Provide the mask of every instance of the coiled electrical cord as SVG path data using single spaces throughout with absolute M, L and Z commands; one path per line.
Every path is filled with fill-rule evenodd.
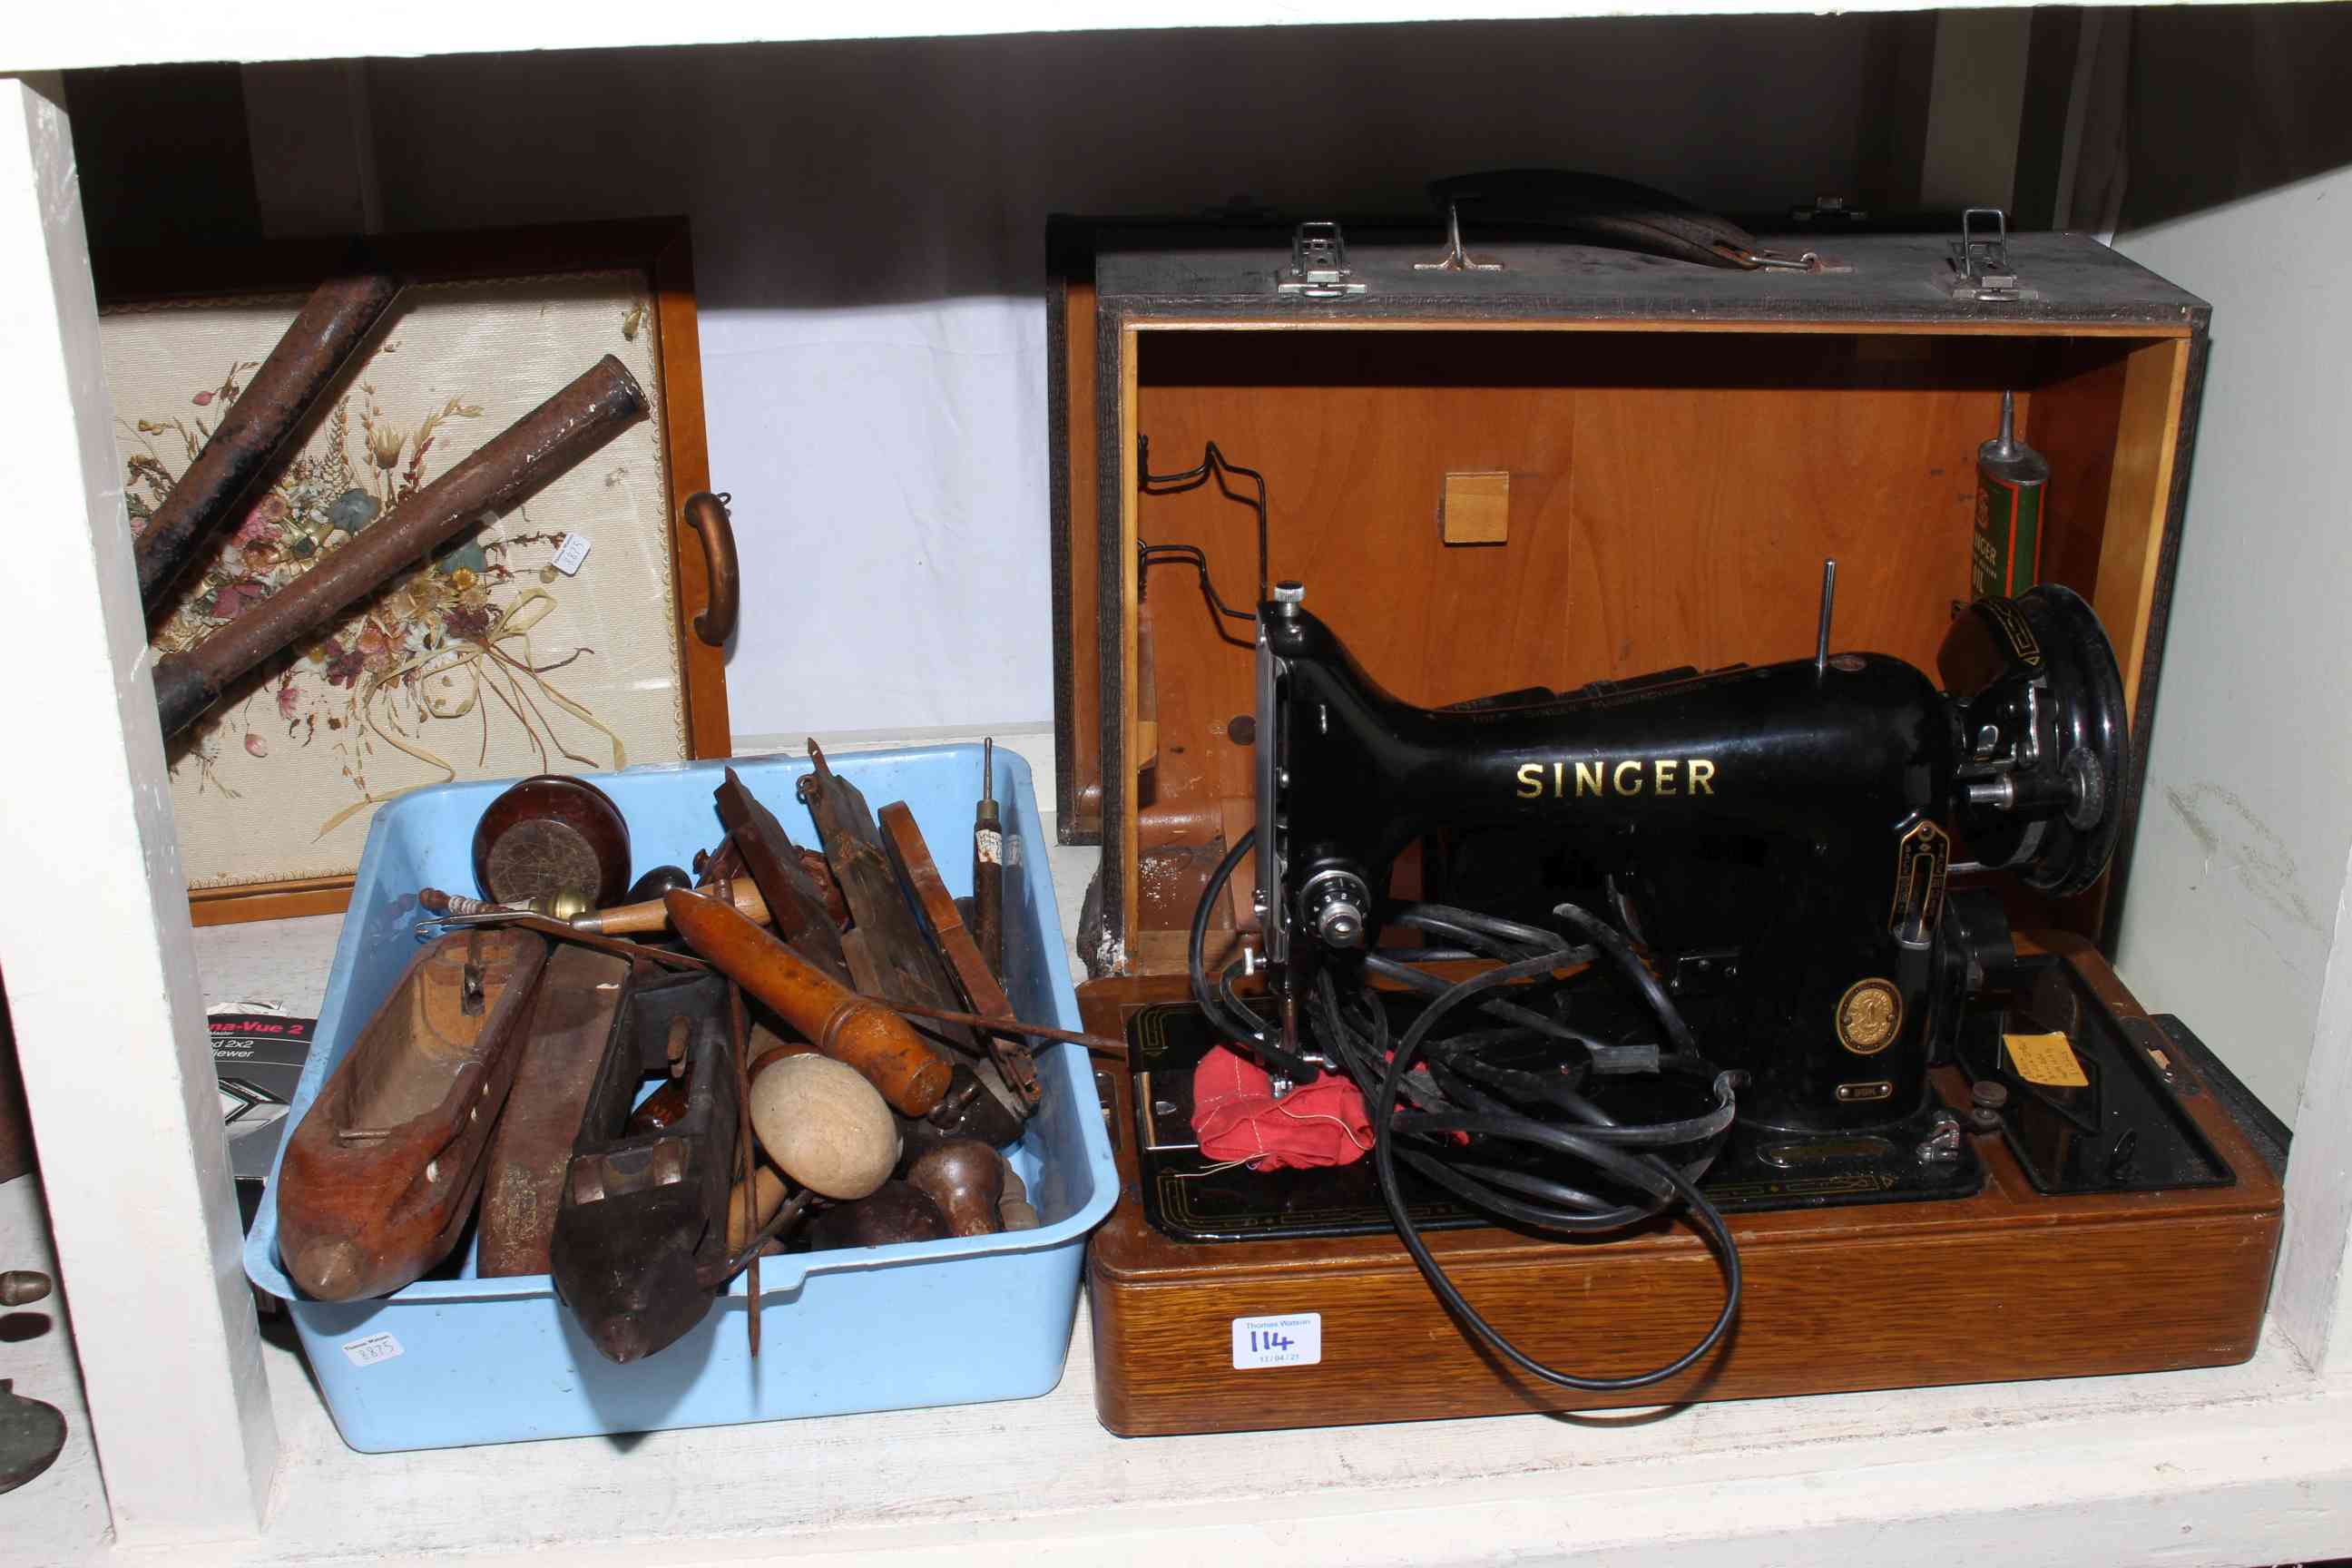
M 1616 931 L 1575 905 L 1562 902 L 1553 912 L 1594 942 L 1646 1001 L 1675 1049 L 1657 1058 L 1659 1070 L 1712 1079 L 1713 1110 L 1699 1117 L 1635 1127 L 1619 1126 L 1580 1091 L 1580 1081 L 1553 1086 L 1541 1098 L 1580 1125 L 1570 1126 L 1529 1116 L 1504 1100 L 1471 1089 L 1458 1109 L 1397 1110 L 1375 1119 L 1374 1173 L 1400 1238 L 1434 1292 L 1464 1323 L 1513 1364 L 1550 1384 L 1583 1391 L 1617 1392 L 1647 1386 L 1685 1372 L 1715 1348 L 1736 1318 L 1742 1289 L 1738 1248 L 1723 1216 L 1696 1187 L 1736 1116 L 1736 1077 L 1707 1065 L 1672 1001 Z M 1600 1377 L 1561 1371 L 1529 1356 L 1483 1317 L 1453 1283 L 1412 1222 L 1396 1169 L 1400 1153 L 1417 1173 L 1474 1206 L 1541 1231 L 1583 1236 L 1620 1229 L 1656 1215 L 1679 1200 L 1717 1254 L 1726 1280 L 1724 1305 L 1709 1329 L 1684 1353 L 1660 1367 L 1627 1376 Z M 1557 946 L 1460 983 L 1432 1001 L 1400 1038 L 1366 1102 L 1392 1108 L 1416 1059 L 1428 1051 L 1433 1078 L 1457 1098 L 1447 1079 L 1466 1080 L 1474 1057 L 1459 1048 L 1431 1047 L 1431 1033 L 1448 1012 L 1496 987 L 1547 974 L 1565 963 L 1566 942 L 1545 932 Z M 1612 1184 L 1646 1195 L 1633 1202 L 1618 1201 L 1515 1170 L 1448 1159 L 1421 1148 L 1399 1148 L 1399 1137 L 1455 1134 L 1543 1150 L 1592 1168 Z M 1658 1151 L 1694 1144 L 1701 1151 L 1680 1167 Z
M 1570 902 L 1552 912 L 1590 945 L 1579 948 L 1559 932 L 1439 905 L 1409 905 L 1391 916 L 1440 944 L 1495 961 L 1496 967 L 1454 985 L 1371 952 L 1366 971 L 1434 995 L 1393 1041 L 1386 1008 L 1366 985 L 1344 996 L 1329 969 L 1320 972 L 1308 1005 L 1318 1043 L 1362 1092 L 1372 1122 L 1374 1174 L 1393 1227 L 1432 1289 L 1462 1323 L 1513 1364 L 1544 1382 L 1585 1392 L 1622 1392 L 1660 1383 L 1695 1365 L 1718 1344 L 1737 1316 L 1743 1285 L 1737 1245 L 1722 1215 L 1697 1187 L 1735 1120 L 1738 1075 L 1714 1068 L 1670 997 L 1615 927 Z M 1522 1351 L 1475 1309 L 1447 1275 L 1413 1222 L 1399 1178 L 1399 1162 L 1464 1203 L 1512 1224 L 1562 1237 L 1619 1231 L 1681 1206 L 1717 1256 L 1725 1279 L 1724 1304 L 1711 1326 L 1687 1351 L 1662 1366 L 1629 1376 L 1591 1376 L 1552 1368 Z M 1665 1037 L 1665 1048 L 1606 1040 L 1494 993 L 1597 956 L 1634 990 Z M 1193 918 L 1188 956 L 1192 992 L 1213 1026 L 1300 1082 L 1315 1077 L 1319 1066 L 1289 1050 L 1232 993 L 1238 963 L 1209 984 L 1203 957 L 1209 912 L 1255 841 L 1244 833 L 1210 878 Z M 1714 1103 L 1705 1111 L 1669 1121 L 1622 1126 L 1584 1093 L 1593 1075 L 1654 1071 L 1705 1082 Z M 1495 1163 L 1514 1148 L 1590 1171 L 1608 1192 L 1593 1192 L 1517 1165 Z M 1541 1043 L 1552 1055 L 1542 1069 L 1501 1065 L 1487 1053 Z M 1465 1005 L 1476 1008 L 1497 1026 L 1436 1038 L 1436 1026 Z

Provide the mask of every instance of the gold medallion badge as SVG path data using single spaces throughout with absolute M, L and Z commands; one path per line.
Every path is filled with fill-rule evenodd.
M 1845 992 L 1838 1005 L 1835 1023 L 1839 1041 L 1850 1051 L 1861 1055 L 1875 1054 L 1893 1042 L 1901 1026 L 1903 1009 L 1902 996 L 1893 982 L 1881 978 L 1866 978 L 1857 982 Z

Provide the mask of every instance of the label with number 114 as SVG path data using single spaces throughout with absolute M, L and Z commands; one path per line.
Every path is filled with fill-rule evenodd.
M 1232 1321 L 1232 1364 L 1235 1369 L 1318 1364 L 1321 1359 L 1321 1320 L 1319 1312 L 1238 1318 Z

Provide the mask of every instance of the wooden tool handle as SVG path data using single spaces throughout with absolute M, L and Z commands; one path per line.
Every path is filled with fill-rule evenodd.
M 670 917 L 663 900 L 655 900 L 592 911 L 575 918 L 572 923 L 576 929 L 608 935 L 633 935 L 668 931 Z M 727 888 L 734 909 L 747 918 L 763 925 L 772 923 L 770 910 L 756 887 L 748 878 L 732 879 Z M 688 895 L 709 900 L 715 889 L 698 889 Z
M 983 742 L 983 793 L 975 808 L 971 875 L 973 919 L 971 922 L 972 939 L 990 972 L 1001 984 L 1003 972 L 1002 929 L 1003 843 L 1002 816 L 993 790 L 993 742 L 991 737 Z
M 926 1115 L 945 1094 L 952 1068 L 895 1012 L 834 982 L 764 929 L 730 907 L 688 892 L 672 891 L 663 900 L 672 925 L 688 943 L 807 1037 L 820 1051 L 857 1069 L 904 1115 Z
M 975 851 L 972 864 L 973 917 L 970 927 L 973 942 L 984 963 L 1001 983 L 1003 973 L 1002 912 L 1003 907 L 1003 870 L 1001 859 L 1001 833 L 975 833 Z

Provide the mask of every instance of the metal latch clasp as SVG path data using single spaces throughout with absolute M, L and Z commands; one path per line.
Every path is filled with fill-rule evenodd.
M 1328 221 L 1311 221 L 1299 224 L 1294 234 L 1292 260 L 1286 271 L 1277 274 L 1277 294 L 1311 299 L 1348 298 L 1368 291 L 1369 284 L 1354 279 L 1348 264 L 1345 241 L 1339 223 Z
M 2000 208 L 1972 207 L 1963 211 L 1959 237 L 1951 243 L 1950 270 L 1944 282 L 1954 298 L 1990 301 L 2010 301 L 2036 298 L 2035 292 L 2024 287 L 2011 261 L 2007 248 L 2006 215 Z M 1990 219 L 1989 226 L 1979 221 Z

